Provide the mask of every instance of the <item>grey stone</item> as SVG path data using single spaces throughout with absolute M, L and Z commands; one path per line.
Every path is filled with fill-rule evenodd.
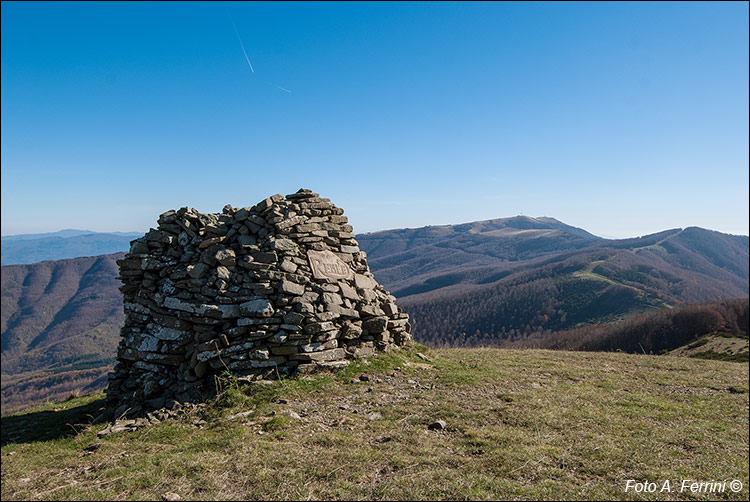
M 339 282 L 339 286 L 342 294 L 345 298 L 351 299 L 356 301 L 361 299 L 359 295 L 354 288 L 343 282 Z
M 199 244 L 198 248 L 201 249 L 205 249 L 220 243 L 224 241 L 224 237 L 222 236 L 218 236 L 220 237 L 214 237 L 205 239 Z
M 189 337 L 191 334 L 181 331 L 164 327 L 158 327 L 153 334 L 157 339 L 162 340 L 166 340 L 171 341 L 178 340 L 184 337 Z
M 241 222 L 247 219 L 250 213 L 250 208 L 240 208 L 234 213 L 234 218 L 236 222 Z
M 303 353 L 293 354 L 290 359 L 306 361 L 318 361 L 318 362 L 339 360 L 344 358 L 346 353 L 343 348 L 337 348 L 335 349 L 325 350 L 317 352 Z
M 331 322 L 315 322 L 317 323 L 312 323 L 305 326 L 304 329 L 305 332 L 311 335 L 315 335 L 322 332 L 331 331 L 335 329 L 335 325 Z
M 288 333 L 282 332 L 278 332 L 269 339 L 269 343 L 281 344 L 285 343 L 289 337 Z
M 198 263 L 196 264 L 192 264 L 187 267 L 187 273 L 190 277 L 195 278 L 199 278 L 203 276 L 208 270 L 209 266 L 203 263 Z
M 281 270 L 285 271 L 285 272 L 293 274 L 297 271 L 298 267 L 294 262 L 285 257 L 282 261 L 280 265 Z
M 352 353 L 355 357 L 366 357 L 371 356 L 375 354 L 375 349 L 371 342 L 367 342 L 359 345 L 349 346 L 348 351 Z
M 228 269 L 224 266 L 218 266 L 216 269 L 216 273 L 218 278 L 225 281 L 229 279 L 230 277 L 230 273 Z
M 285 324 L 294 325 L 299 326 L 305 318 L 305 316 L 299 313 L 295 312 L 289 312 L 284 315 L 283 319 Z
M 305 302 L 299 302 L 294 305 L 295 312 L 305 314 L 315 314 L 315 309 L 311 303 Z
M 272 264 L 277 262 L 278 256 L 276 252 L 257 252 L 253 253 L 252 257 L 255 262 L 267 264 Z
M 339 305 L 343 303 L 343 302 L 342 298 L 338 295 L 334 293 L 323 292 L 322 296 L 323 302 L 327 304 Z
M 215 260 L 222 265 L 228 267 L 236 265 L 236 256 L 233 250 L 229 249 L 222 249 L 217 251 L 214 255 Z
M 270 301 L 266 299 L 258 299 L 240 304 L 239 309 L 240 313 L 245 316 L 258 317 L 271 317 L 274 313 L 274 309 Z
M 255 236 L 251 235 L 240 235 L 237 240 L 240 246 L 245 247 L 249 247 L 253 246 L 257 244 L 257 239 Z
M 354 278 L 357 289 L 374 289 L 377 285 L 376 281 L 372 278 L 361 274 L 355 274 Z
M 178 310 L 186 312 L 195 312 L 196 305 L 192 303 L 186 302 L 178 298 L 168 297 L 164 299 L 164 306 L 165 308 Z
M 274 355 L 288 355 L 297 353 L 299 350 L 298 346 L 290 345 L 284 345 L 277 347 L 270 347 L 270 352 Z
M 398 314 L 399 313 L 397 305 L 394 303 L 390 302 L 383 305 L 382 304 L 382 309 L 386 315 L 390 316 L 394 316 Z
M 385 314 L 382 309 L 381 309 L 375 305 L 363 305 L 358 311 L 366 317 L 378 316 L 382 316 Z
M 271 249 L 279 251 L 295 251 L 298 246 L 292 241 L 288 239 L 276 239 L 271 242 Z
M 158 350 L 159 340 L 158 338 L 144 334 L 142 337 L 140 345 L 137 348 L 138 351 L 143 352 L 154 352 Z
M 285 279 L 282 279 L 280 286 L 281 292 L 290 294 L 295 295 L 300 295 L 304 294 L 305 290 L 304 286 Z
M 254 411 L 255 410 L 251 410 L 247 411 L 241 412 L 227 416 L 224 420 L 227 421 L 231 421 L 243 418 L 249 417 Z
M 337 348 L 338 346 L 337 340 L 333 339 L 323 342 L 319 342 L 303 345 L 299 347 L 302 352 L 315 352 L 330 349 Z
M 213 350 L 211 351 L 207 351 L 198 353 L 197 356 L 197 360 L 201 362 L 206 362 L 211 360 L 212 359 L 219 357 L 220 354 L 219 351 Z
M 164 244 L 171 244 L 175 241 L 175 237 L 166 232 L 158 230 L 152 229 L 145 235 L 145 239 L 150 242 L 154 242 Z
M 228 304 L 222 305 L 206 304 L 202 304 L 195 307 L 194 312 L 198 314 L 205 315 L 214 314 L 221 318 L 234 318 L 239 317 L 239 306 Z
M 342 338 L 349 339 L 355 339 L 359 337 L 362 333 L 362 327 L 355 325 L 350 322 L 345 322 L 341 330 L 341 334 Z
M 387 322 L 387 317 L 377 317 L 363 322 L 363 328 L 372 333 L 380 333 L 386 330 Z

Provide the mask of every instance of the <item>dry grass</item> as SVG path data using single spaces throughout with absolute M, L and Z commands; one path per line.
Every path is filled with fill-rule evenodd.
M 725 333 L 707 335 L 691 343 L 671 351 L 669 354 L 674 356 L 689 357 L 701 357 L 707 359 L 732 360 L 739 362 L 748 362 L 749 345 L 748 338 Z
M 3 418 L 2 499 L 83 500 L 158 499 L 168 491 L 193 500 L 246 499 L 715 499 L 748 500 L 748 365 L 663 356 L 486 349 L 430 351 L 430 363 L 410 353 L 375 358 L 332 375 L 280 382 L 272 386 L 240 389 L 231 385 L 222 400 L 211 406 L 206 425 L 193 426 L 193 417 L 96 439 L 102 424 L 84 426 L 76 433 L 64 423 L 80 421 L 101 403 L 92 398 L 73 400 L 58 406 L 59 412 L 39 411 Z M 741 480 L 744 488 L 738 493 L 679 493 L 681 479 L 704 481 Z M 672 482 L 672 492 L 642 493 L 624 492 L 627 479 Z M 253 410 L 249 416 L 229 421 L 225 418 L 242 410 Z M 428 424 L 441 419 L 448 425 L 442 430 L 428 430 Z M 95 442 L 102 445 L 91 453 L 82 450 Z M 351 382 L 366 373 L 370 381 Z

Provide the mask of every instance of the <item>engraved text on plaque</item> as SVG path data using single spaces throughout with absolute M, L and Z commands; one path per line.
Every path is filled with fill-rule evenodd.
M 353 273 L 350 267 L 331 251 L 318 251 L 310 250 L 306 252 L 313 272 L 313 276 L 318 279 L 324 278 L 341 279 L 348 279 L 352 277 Z

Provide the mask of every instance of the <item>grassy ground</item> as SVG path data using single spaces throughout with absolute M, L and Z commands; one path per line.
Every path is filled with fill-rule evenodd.
M 699 358 L 740 362 L 746 363 L 750 360 L 749 353 L 749 344 L 747 336 L 743 336 L 733 335 L 729 333 L 718 333 L 705 336 L 691 343 L 673 350 L 669 352 L 670 355 L 686 357 L 695 357 Z
M 748 500 L 748 364 L 663 356 L 486 349 L 426 351 L 429 362 L 410 352 L 378 357 L 331 374 L 244 388 L 227 378 L 223 397 L 208 407 L 204 425 L 192 414 L 132 432 L 96 437 L 103 424 L 85 424 L 102 403 L 101 394 L 2 419 L 2 500 L 84 500 L 119 499 L 159 500 L 167 493 L 194 500 L 231 499 L 673 499 Z M 702 482 L 739 480 L 743 486 L 740 491 L 680 492 L 683 478 Z M 627 480 L 657 482 L 656 493 L 626 491 Z M 447 427 L 433 430 L 427 427 L 441 419 Z M 671 492 L 661 490 L 669 479 Z M 251 413 L 228 420 L 244 410 Z

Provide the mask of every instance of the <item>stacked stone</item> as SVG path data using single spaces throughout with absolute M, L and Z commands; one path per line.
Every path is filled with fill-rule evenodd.
M 304 189 L 285 197 L 276 194 L 249 208 L 224 207 L 223 214 L 203 214 L 186 207 L 160 215 L 157 228 L 131 243 L 130 253 L 118 262 L 126 317 L 114 372 L 110 374 L 107 392 L 110 405 L 150 402 L 153 408 L 165 400 L 198 401 L 215 389 L 214 376 L 228 370 L 234 374 L 259 378 L 310 370 L 319 366 L 341 366 L 354 356 L 368 355 L 410 342 L 408 317 L 396 304 L 395 299 L 375 281 L 342 210 L 309 190 Z

